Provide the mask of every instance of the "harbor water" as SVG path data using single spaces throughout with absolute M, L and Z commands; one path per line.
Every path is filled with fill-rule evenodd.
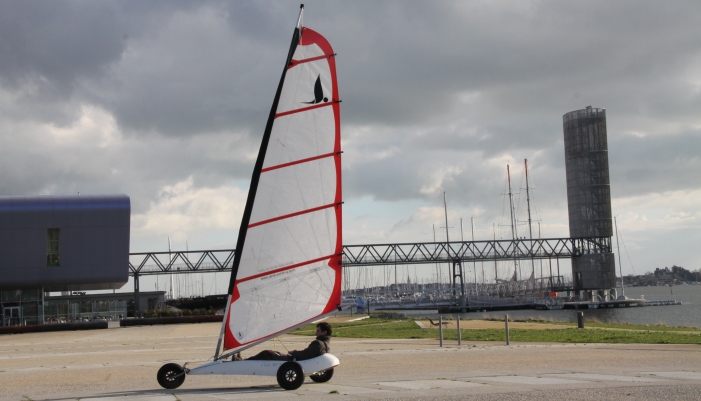
M 596 321 L 604 323 L 624 323 L 646 325 L 663 325 L 701 328 L 701 285 L 679 285 L 671 287 L 665 286 L 625 288 L 625 295 L 630 298 L 639 298 L 643 297 L 647 300 L 674 300 L 681 301 L 682 305 L 615 308 L 591 309 L 536 310 L 532 309 L 489 312 L 476 312 L 464 314 L 442 314 L 439 316 L 459 316 L 463 319 L 503 319 L 506 313 L 512 319 L 520 320 L 527 319 L 568 322 L 576 322 L 576 311 L 584 311 L 585 321 Z M 400 311 L 409 315 L 439 317 L 438 311 L 414 310 L 415 311 Z

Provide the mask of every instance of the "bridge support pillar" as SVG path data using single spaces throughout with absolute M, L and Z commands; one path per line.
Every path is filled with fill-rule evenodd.
M 463 270 L 461 262 L 458 260 L 453 262 L 453 278 L 452 282 L 453 286 L 452 293 L 453 291 L 453 299 L 459 303 L 461 313 L 463 313 L 466 311 L 466 301 L 465 286 L 463 274 Z M 458 279 L 460 283 L 459 291 L 460 289 L 460 295 L 457 294 L 458 290 Z
M 140 300 L 139 279 L 139 275 L 136 271 L 134 274 L 134 302 L 135 312 L 134 316 L 137 318 L 141 318 L 142 317 L 142 313 L 140 305 Z

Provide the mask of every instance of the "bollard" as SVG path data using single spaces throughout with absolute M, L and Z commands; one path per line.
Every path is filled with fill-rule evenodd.
M 457 320 L 457 334 L 458 344 L 460 347 L 461 343 L 461 335 L 460 322 L 460 318 L 458 315 Z
M 578 310 L 577 315 L 578 329 L 584 329 L 584 317 L 583 312 L 579 311 Z
M 440 347 L 443 347 L 443 325 L 442 316 L 440 316 L 439 319 L 439 331 L 440 343 Z
M 506 340 L 506 344 L 507 346 L 510 345 L 509 325 L 508 320 L 509 320 L 508 315 L 505 315 L 505 324 Z

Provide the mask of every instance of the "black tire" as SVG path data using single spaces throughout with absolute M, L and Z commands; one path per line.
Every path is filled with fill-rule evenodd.
M 280 367 L 277 372 L 277 379 L 278 383 L 283 389 L 288 390 L 294 390 L 299 388 L 303 384 L 304 380 L 304 372 L 300 364 L 293 362 L 284 362 Z
M 334 369 L 332 368 L 322 372 L 316 374 L 310 375 L 310 378 L 315 382 L 319 383 L 323 383 L 327 382 L 333 377 Z
M 157 374 L 157 378 L 158 382 L 163 388 L 168 389 L 175 389 L 182 385 L 185 380 L 185 376 L 183 368 L 179 365 L 175 363 L 169 363 L 162 366 L 159 370 Z

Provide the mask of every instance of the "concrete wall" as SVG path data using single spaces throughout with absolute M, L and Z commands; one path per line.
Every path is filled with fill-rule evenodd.
M 45 291 L 88 290 L 121 288 L 128 280 L 129 237 L 130 233 L 130 199 L 125 195 L 90 195 L 78 196 L 0 197 L 0 287 L 5 288 L 37 286 L 43 286 Z M 60 257 L 59 266 L 48 266 L 47 261 L 47 232 L 51 227 L 60 229 L 59 251 Z
M 575 290 L 592 290 L 611 289 L 616 287 L 615 258 L 613 253 L 600 253 L 598 254 L 587 254 L 577 258 L 572 258 L 573 284 Z

